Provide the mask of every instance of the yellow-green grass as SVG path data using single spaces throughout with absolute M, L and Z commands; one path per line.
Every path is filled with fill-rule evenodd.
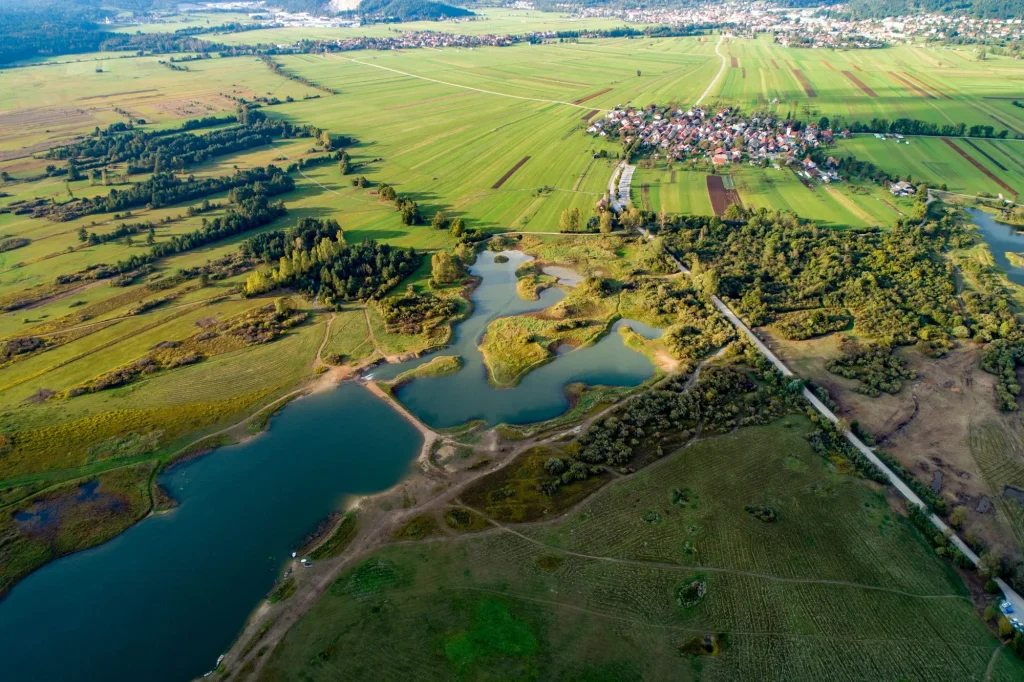
M 489 324 L 480 348 L 488 373 L 488 377 L 492 384 L 505 387 L 515 385 L 522 377 L 530 369 L 551 359 L 552 353 L 548 348 L 537 340 L 540 331 L 547 326 L 533 317 L 517 316 L 494 320 Z
M 244 413 L 262 405 L 311 376 L 312 359 L 323 336 L 323 323 L 309 323 L 270 343 L 215 356 L 194 365 L 158 373 L 127 386 L 68 399 L 31 403 L 15 398 L 30 395 L 54 377 L 43 376 L 3 393 L 9 402 L 2 425 L 14 442 L 0 465 L 0 480 L 8 484 L 40 476 L 57 480 L 80 474 L 83 467 L 108 467 L 117 461 L 93 461 L 88 453 L 104 440 L 128 434 L 152 435 L 141 450 L 129 457 L 157 457 L 172 452 L 206 429 L 239 420 Z M 60 379 L 95 376 L 103 367 L 91 357 L 60 370 Z M 109 357 L 109 368 L 122 364 L 126 355 Z
M 217 58 L 188 63 L 189 71 L 173 71 L 160 64 L 168 56 L 160 56 L 105 60 L 101 62 L 73 62 L 8 70 L 3 73 L 4 90 L 12 95 L 0 101 L 0 151 L 8 152 L 91 132 L 96 125 L 102 127 L 125 119 L 114 109 L 119 108 L 149 122 L 195 118 L 234 109 L 236 103 L 227 97 L 276 96 L 283 100 L 288 95 L 299 99 L 319 92 L 275 74 L 254 57 Z M 101 65 L 103 73 L 96 73 L 97 64 Z
M 44 512 L 48 516 L 27 519 L 5 511 L 0 517 L 0 597 L 18 580 L 43 564 L 56 558 L 97 544 L 115 536 L 146 515 L 151 508 L 150 481 L 155 464 L 147 462 L 110 471 L 93 478 L 84 484 L 97 484 L 91 496 L 83 493 L 82 482 L 70 483 L 47 491 L 23 503 L 22 511 L 30 514 Z
M 635 172 L 631 187 L 631 200 L 635 206 L 658 212 L 664 210 L 669 214 L 714 215 L 706 185 L 707 172 L 700 170 L 690 170 L 687 164 L 677 163 L 673 170 L 669 170 L 664 162 L 660 162 L 652 169 L 640 167 Z
M 911 211 L 910 202 L 898 200 L 882 187 L 872 183 L 846 180 L 832 185 L 825 185 L 815 180 L 809 188 L 790 168 L 783 167 L 780 171 L 770 167 L 763 169 L 746 166 L 737 166 L 729 171 L 745 207 L 753 209 L 764 208 L 794 212 L 802 218 L 812 220 L 824 227 L 859 227 L 891 225 L 900 215 Z
M 326 360 L 332 356 L 340 356 L 343 362 L 357 361 L 372 354 L 374 350 L 373 342 L 370 337 L 364 310 L 360 308 L 344 309 L 337 313 L 331 325 L 326 345 L 322 348 L 321 357 Z
M 461 356 L 436 356 L 426 363 L 402 373 L 389 383 L 392 390 L 415 379 L 445 376 L 458 372 L 464 364 Z
M 557 518 L 541 525 L 518 524 L 514 531 L 384 547 L 341 576 L 274 650 L 259 679 L 269 681 L 337 679 L 371 669 L 386 678 L 414 668 L 421 679 L 480 678 L 496 670 L 534 679 L 671 679 L 708 681 L 781 677 L 790 680 L 818 680 L 842 668 L 850 678 L 936 680 L 982 675 L 999 644 L 976 615 L 959 576 L 938 558 L 917 531 L 861 480 L 833 472 L 802 438 L 810 424 L 791 416 L 770 426 L 749 428 L 691 446 L 626 479 L 613 480 L 562 518 L 557 517 L 565 502 L 535 492 L 546 460 L 559 452 L 538 448 L 464 493 L 462 501 L 504 522 Z M 1021 675 L 1021 662 L 1000 655 L 992 668 L 992 680 L 1010 680 Z M 676 591 L 698 579 L 707 589 L 696 605 L 680 605 Z M 749 504 L 771 505 L 778 515 L 776 523 L 762 523 L 743 510 Z M 722 644 L 713 656 L 692 653 L 704 639 L 713 633 Z M 371 644 L 384 635 L 401 644 L 383 653 Z M 673 504 L 672 489 L 686 490 L 689 503 Z M 853 659 L 857 669 L 842 667 Z

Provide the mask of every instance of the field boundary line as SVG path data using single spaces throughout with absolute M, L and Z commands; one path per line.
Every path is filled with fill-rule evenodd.
M 344 60 L 361 65 L 381 69 L 409 77 L 476 92 L 520 100 L 563 105 L 589 111 L 595 108 L 591 106 L 586 106 L 566 101 L 538 98 L 516 95 L 478 88 L 449 82 L 418 75 L 398 70 L 390 67 L 364 62 L 353 58 L 337 57 Z M 607 109 L 598 109 L 598 111 L 610 111 Z
M 495 520 L 479 510 L 463 505 L 465 507 L 480 514 L 497 528 L 535 545 L 566 555 L 588 560 L 615 563 L 623 565 L 664 569 L 739 575 L 770 581 L 791 584 L 826 585 L 884 592 L 915 599 L 955 599 L 971 601 L 969 597 L 964 595 L 950 594 L 927 595 L 908 592 L 899 589 L 838 580 L 807 578 L 791 578 L 741 569 L 736 569 L 698 565 L 677 564 L 669 562 L 648 561 L 583 553 L 548 544 L 519 532 Z

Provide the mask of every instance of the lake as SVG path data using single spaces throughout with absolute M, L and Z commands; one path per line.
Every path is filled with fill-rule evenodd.
M 281 572 L 295 546 L 321 519 L 342 508 L 345 497 L 384 491 L 405 477 L 423 442 L 418 432 L 391 407 L 356 383 L 346 383 L 335 389 L 296 400 L 272 419 L 269 430 L 247 443 L 224 448 L 165 472 L 159 480 L 180 504 L 169 514 L 150 517 L 104 545 L 57 560 L 24 579 L 0 604 L 3 679 L 76 682 L 122 681 L 183 682 L 212 669 Z M 456 327 L 452 347 L 439 352 L 462 355 L 466 365 L 454 375 L 414 381 L 399 391 L 399 398 L 419 417 L 432 426 L 450 426 L 478 418 L 489 422 L 528 423 L 558 416 L 569 406 L 563 388 L 571 381 L 611 385 L 637 385 L 655 371 L 647 358 L 626 348 L 617 332 L 608 334 L 592 347 L 572 350 L 528 374 L 516 388 L 492 389 L 477 345 L 489 321 L 496 317 L 543 309 L 565 297 L 559 288 L 542 291 L 539 301 L 523 301 L 516 293 L 515 268 L 530 257 L 518 252 L 506 252 L 508 263 L 495 263 L 495 253 L 484 252 L 471 271 L 484 279 L 473 295 L 474 313 Z M 377 378 L 392 377 L 431 358 L 374 369 Z M 618 321 L 653 339 L 661 332 L 635 322 Z
M 352 383 L 293 402 L 272 420 L 270 430 L 245 444 L 222 448 L 209 455 L 171 469 L 159 480 L 180 504 L 169 514 L 148 518 L 106 544 L 50 563 L 20 582 L 0 604 L 3 679 L 84 681 L 145 679 L 154 682 L 183 682 L 210 670 L 237 635 L 253 608 L 272 586 L 297 543 L 330 513 L 341 508 L 344 497 L 381 491 L 405 477 L 423 442 L 418 430 L 363 387 Z

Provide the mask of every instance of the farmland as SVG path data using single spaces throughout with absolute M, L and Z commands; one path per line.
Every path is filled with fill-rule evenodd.
M 163 55 L 80 54 L 0 72 L 0 596 L 43 563 L 107 540 L 171 502 L 155 482 L 167 467 L 210 448 L 252 437 L 291 398 L 359 374 L 375 361 L 395 361 L 448 343 L 476 282 L 465 274 L 485 239 L 567 267 L 588 278 L 561 305 L 523 316 L 498 316 L 473 341 L 481 346 L 492 380 L 510 386 L 554 353 L 593 344 L 621 315 L 652 323 L 667 331 L 656 340 L 623 331 L 628 346 L 646 353 L 665 375 L 707 364 L 736 337 L 708 297 L 732 286 L 745 315 L 769 304 L 797 317 L 845 304 L 825 300 L 829 284 L 870 262 L 842 293 L 859 308 L 836 313 L 840 322 L 856 319 L 854 334 L 904 325 L 906 346 L 942 333 L 942 341 L 972 349 L 973 368 L 985 343 L 1015 328 L 980 305 L 997 308 L 967 238 L 928 245 L 912 258 L 913 272 L 937 278 L 934 291 L 912 291 L 930 306 L 909 315 L 894 252 L 821 241 L 829 250 L 809 266 L 797 242 L 827 234 L 876 246 L 897 220 L 928 208 L 866 177 L 826 184 L 787 167 L 677 162 L 637 152 L 628 213 L 614 224 L 692 231 L 679 255 L 701 254 L 692 278 L 674 272 L 661 241 L 641 241 L 633 234 L 555 235 L 574 210 L 591 231 L 606 227 L 596 210 L 622 155 L 620 142 L 585 134 L 589 122 L 622 105 L 689 107 L 711 85 L 704 105 L 817 120 L 911 119 L 1009 130 L 1006 138 L 909 136 L 904 140 L 858 133 L 825 151 L 963 195 L 1024 192 L 1024 109 L 1011 106 L 1019 60 L 906 46 L 855 52 L 783 48 L 763 39 L 620 37 L 504 47 L 275 54 L 269 64 L 253 55 L 188 60 L 174 70 Z M 641 469 L 577 461 L 560 498 L 537 488 L 557 450 L 539 444 L 494 490 L 470 489 L 449 503 L 474 507 L 466 529 L 440 515 L 409 518 L 387 545 L 361 556 L 273 652 L 267 652 L 263 680 L 359 677 L 474 678 L 504 668 L 531 679 L 980 679 L 992 660 L 991 680 L 1017 679 L 1023 671 L 973 610 L 988 601 L 973 573 L 965 581 L 905 518 L 902 502 L 813 451 L 804 437 L 815 428 L 800 413 L 767 425 L 688 434 L 694 442 Z M 181 135 L 186 120 L 197 135 L 246 129 L 267 136 L 257 145 L 132 167 L 133 158 L 105 164 L 83 154 L 79 178 L 60 145 L 97 143 L 111 135 Z M 977 459 L 961 486 L 971 505 L 1004 485 L 1023 486 L 1015 422 L 989 417 L 953 448 Z M 501 434 L 534 438 L 530 427 L 461 432 L 423 430 L 421 463 L 440 477 L 455 469 L 467 478 L 494 470 L 516 445 Z M 466 33 L 613 27 L 621 22 L 494 8 L 481 21 L 403 26 Z M 730 203 L 793 215 L 784 241 L 735 246 L 727 233 L 748 224 L 744 220 L 685 223 L 685 220 L 727 212 Z M 1003 495 L 991 517 L 970 517 L 990 533 L 981 539 L 1014 559 L 1024 537 L 1020 505 Z M 211 39 L 241 45 L 389 33 L 384 23 L 358 29 L 273 29 L 216 35 Z M 880 434 L 893 416 L 883 395 L 872 413 L 858 382 L 833 379 L 844 417 Z M 192 200 L 166 200 L 178 182 L 193 184 L 279 167 L 281 193 L 263 195 L 271 181 L 235 186 Z M 830 379 L 824 364 L 838 354 L 836 337 L 800 343 L 772 339 L 803 376 Z M 572 388 L 563 422 L 570 428 L 629 391 Z M 812 285 L 781 304 L 777 287 L 797 269 L 817 269 Z M 402 377 L 404 381 L 457 372 L 461 359 L 435 362 Z M 381 513 L 417 507 L 444 486 L 424 486 Z M 718 276 L 742 253 L 752 266 L 722 285 Z M 139 187 L 153 187 L 126 209 L 104 210 Z M 550 275 L 518 280 L 523 299 Z M 186 17 L 155 31 L 232 16 Z M 364 261 L 349 256 L 372 241 L 384 245 Z M 507 527 L 523 510 L 545 522 Z M 442 280 L 437 264 L 447 255 L 455 273 Z M 293 580 L 274 603 L 296 601 Z M 883 288 L 890 306 L 873 316 Z M 531 500 L 508 503 L 507 488 Z M 1014 320 L 1016 303 L 995 311 Z

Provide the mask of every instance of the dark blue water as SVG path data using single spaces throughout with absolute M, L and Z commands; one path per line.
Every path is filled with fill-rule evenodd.
M 272 586 L 297 542 L 329 513 L 340 509 L 346 496 L 376 492 L 394 485 L 406 474 L 422 443 L 419 433 L 389 406 L 355 383 L 293 402 L 272 420 L 270 430 L 247 444 L 225 448 L 171 470 L 159 479 L 180 505 L 169 514 L 146 519 L 105 545 L 55 561 L 26 578 L 0 604 L 0 681 L 124 681 L 181 682 L 208 672 L 236 637 L 248 615 Z M 455 375 L 414 381 L 398 393 L 414 413 L 433 426 L 452 426 L 478 417 L 490 423 L 528 423 L 558 416 L 568 407 L 563 385 L 574 381 L 610 385 L 636 385 L 654 374 L 647 358 L 626 348 L 618 333 L 611 333 L 592 347 L 574 350 L 529 373 L 515 389 L 491 388 L 477 345 L 490 319 L 545 308 L 564 298 L 562 290 L 548 289 L 538 301 L 522 301 L 515 292 L 515 268 L 529 257 L 510 251 L 508 264 L 494 263 L 494 253 L 483 253 L 473 271 L 484 279 L 473 295 L 473 316 L 457 326 L 453 346 L 442 353 L 463 355 L 466 365 Z M 376 369 L 378 378 L 391 377 L 430 359 Z M 629 321 L 635 330 L 653 339 L 660 331 Z M 95 488 L 82 487 L 81 495 L 95 495 Z
M 145 520 L 108 543 L 49 564 L 19 583 L 0 605 L 0 681 L 131 681 L 180 682 L 205 673 L 231 644 L 249 614 L 279 575 L 295 544 L 331 512 L 340 509 L 345 496 L 381 491 L 401 480 L 423 443 L 417 431 L 391 408 L 359 385 L 347 384 L 334 390 L 294 401 L 272 420 L 271 430 L 245 445 L 229 447 L 171 470 L 160 481 L 181 504 L 171 513 Z

